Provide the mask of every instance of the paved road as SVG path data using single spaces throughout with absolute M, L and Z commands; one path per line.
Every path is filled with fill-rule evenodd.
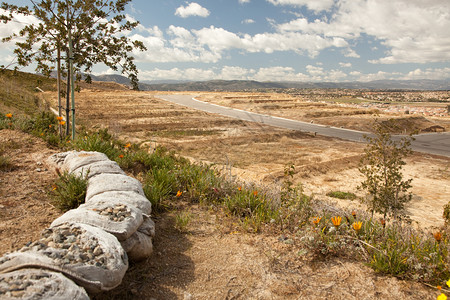
M 338 138 L 351 141 L 364 142 L 364 135 L 371 135 L 365 132 L 316 124 L 293 120 L 245 111 L 217 105 L 196 100 L 190 95 L 157 95 L 158 98 L 188 107 L 237 119 L 255 122 L 288 129 L 297 130 L 314 133 L 320 135 Z M 414 135 L 415 140 L 412 144 L 412 149 L 416 151 L 450 157 L 450 133 L 429 133 L 425 134 Z M 392 137 L 396 140 L 401 138 L 401 135 L 396 135 Z

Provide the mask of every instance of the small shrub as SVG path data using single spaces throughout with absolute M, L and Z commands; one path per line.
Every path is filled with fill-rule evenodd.
M 349 192 L 335 191 L 331 191 L 326 194 L 327 196 L 340 199 L 345 199 L 352 200 L 356 199 L 356 195 L 353 193 Z
M 105 130 L 101 130 L 95 133 L 86 133 L 78 135 L 72 145 L 76 150 L 93 151 L 101 152 L 105 154 L 112 160 L 116 160 L 120 154 L 120 150 L 119 150 L 117 145 L 110 135 L 108 134 L 106 128 Z
M 14 165 L 11 163 L 9 158 L 4 156 L 0 154 L 0 171 L 8 172 L 14 169 Z
M 187 212 L 184 212 L 176 214 L 175 219 L 175 228 L 181 232 L 185 232 L 187 231 L 187 227 L 190 222 L 192 218 L 192 217 L 191 213 Z
M 167 200 L 178 191 L 176 177 L 172 170 L 168 169 L 151 169 L 146 175 L 144 179 L 144 183 L 143 187 L 145 195 L 152 204 L 152 206 L 155 211 L 159 211 L 163 210 L 168 207 Z
M 69 173 L 65 172 L 57 179 L 50 193 L 50 197 L 52 202 L 54 206 L 64 212 L 68 210 L 76 208 L 85 201 L 86 192 L 88 180 L 87 179 L 87 173 L 85 177 L 79 177 Z

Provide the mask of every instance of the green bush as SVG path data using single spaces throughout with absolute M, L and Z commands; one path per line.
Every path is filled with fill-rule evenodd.
M 356 199 L 356 195 L 353 193 L 349 192 L 335 191 L 331 191 L 326 194 L 327 196 L 340 199 L 345 199 L 352 200 Z
M 88 180 L 87 173 L 85 177 L 80 177 L 64 172 L 57 180 L 54 185 L 50 193 L 50 197 L 52 202 L 54 206 L 62 211 L 65 211 L 76 208 L 85 201 L 86 192 Z
M 111 135 L 108 134 L 107 129 L 92 133 L 85 133 L 77 135 L 72 145 L 73 148 L 80 151 L 94 151 L 101 152 L 107 155 L 109 159 L 113 160 L 117 160 L 121 152 L 119 149 L 119 145 L 115 142 Z

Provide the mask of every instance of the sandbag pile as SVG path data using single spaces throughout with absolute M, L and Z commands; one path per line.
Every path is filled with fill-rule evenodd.
M 139 260 L 147 258 L 153 251 L 152 238 L 155 234 L 155 223 L 150 219 L 151 204 L 146 198 L 139 181 L 126 175 L 116 163 L 108 159 L 106 155 L 96 152 L 72 151 L 53 155 L 49 158 L 49 162 L 60 170 L 82 176 L 87 176 L 88 180 L 86 203 L 54 220 L 50 227 L 43 232 L 39 240 L 28 244 L 18 251 L 0 257 L 0 298 L 17 299 L 88 299 L 86 292 L 93 293 L 111 290 L 119 285 L 128 267 L 128 259 Z

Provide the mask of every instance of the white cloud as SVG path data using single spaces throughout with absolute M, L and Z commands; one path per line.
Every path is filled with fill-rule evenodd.
M 177 15 L 183 18 L 186 18 L 192 16 L 208 17 L 210 13 L 209 10 L 194 2 L 193 2 L 186 6 L 187 7 L 181 6 L 176 9 L 175 15 Z
M 428 68 L 424 70 L 423 70 L 419 68 L 415 70 L 410 72 L 401 78 L 402 79 L 408 80 L 419 79 L 430 79 L 439 80 L 446 79 L 450 78 L 450 68 L 446 67 L 448 68 Z
M 450 61 L 450 37 L 447 32 L 450 27 L 450 1 L 445 0 L 422 1 L 418 0 L 340 0 L 336 11 L 329 19 L 309 21 L 305 18 L 301 17 L 286 23 L 276 25 L 276 29 L 281 33 L 294 32 L 305 34 L 317 35 L 323 37 L 338 37 L 347 40 L 356 40 L 364 34 L 373 37 L 384 45 L 388 50 L 388 54 L 384 57 L 370 60 L 374 63 L 390 64 L 399 63 L 421 63 L 445 61 Z M 267 0 L 273 3 L 282 4 L 301 5 L 307 1 L 300 0 Z M 349 49 L 343 54 L 348 57 L 360 57 L 354 50 Z M 312 3 L 316 1 L 308 1 Z M 323 4 L 327 1 L 319 3 Z
M 248 69 L 237 66 L 224 66 L 221 71 L 220 75 L 218 75 L 219 78 L 225 80 L 247 80 L 249 79 L 251 75 L 255 73 L 255 70 L 251 69 Z
M 240 5 L 241 4 L 250 3 L 250 0 L 239 0 Z
M 300 6 L 305 6 L 309 9 L 315 11 L 319 11 L 328 10 L 333 7 L 334 3 L 334 0 L 266 0 L 269 2 L 275 5 L 288 5 L 297 6 L 302 7 Z
M 352 67 L 352 64 L 350 63 L 346 63 L 340 62 L 339 64 L 341 67 L 348 68 Z
M 251 24 L 256 22 L 252 19 L 246 19 L 241 22 L 243 24 Z

